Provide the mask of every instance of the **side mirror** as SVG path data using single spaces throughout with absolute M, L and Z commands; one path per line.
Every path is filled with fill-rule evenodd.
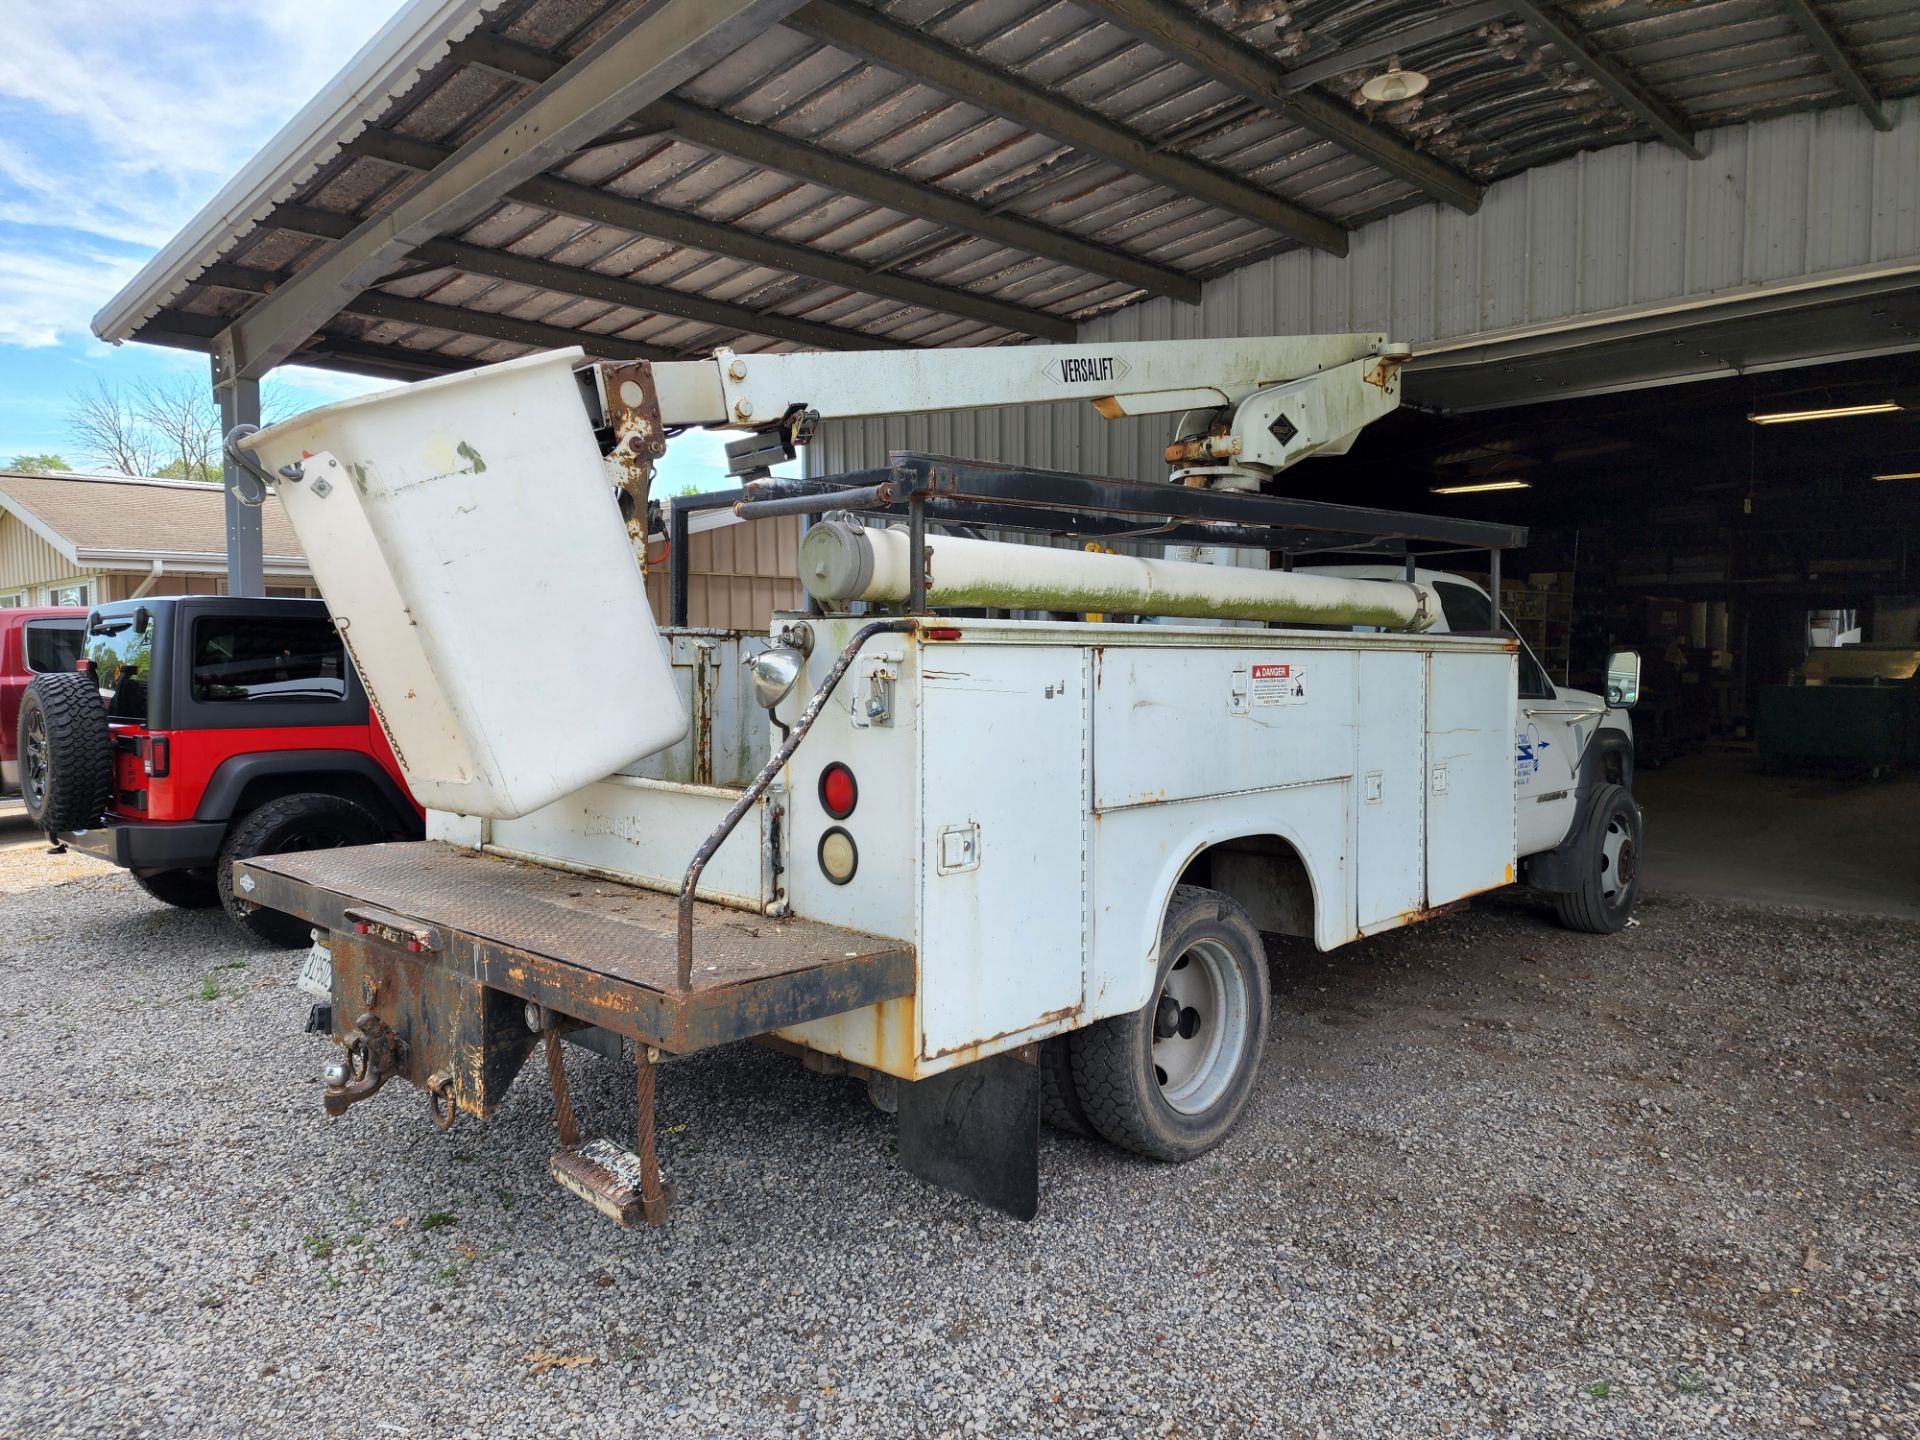
M 1636 650 L 1613 651 L 1609 656 L 1606 667 L 1605 698 L 1609 706 L 1620 708 L 1630 708 L 1637 702 L 1641 675 L 1641 657 Z

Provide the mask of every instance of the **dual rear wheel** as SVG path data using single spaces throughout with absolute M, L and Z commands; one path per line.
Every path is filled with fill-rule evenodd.
M 1217 1146 L 1230 1132 L 1249 1102 L 1264 1050 L 1272 1003 L 1261 935 L 1244 909 L 1229 897 L 1201 887 L 1178 886 L 1163 923 L 1161 959 L 1152 1000 L 1141 1009 L 1042 1043 L 1041 1063 L 1043 1114 L 1056 1128 L 1100 1137 L 1136 1153 L 1167 1161 L 1188 1161 Z

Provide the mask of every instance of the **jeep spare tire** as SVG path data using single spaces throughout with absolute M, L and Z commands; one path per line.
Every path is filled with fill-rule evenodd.
M 110 732 L 100 693 L 91 677 L 77 672 L 36 675 L 23 694 L 18 719 L 18 748 L 22 799 L 31 821 L 40 829 L 53 832 L 89 829 L 98 823 L 111 802 L 114 776 Z

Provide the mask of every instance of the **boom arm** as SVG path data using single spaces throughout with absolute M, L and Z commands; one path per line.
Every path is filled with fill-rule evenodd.
M 1183 417 L 1166 455 L 1177 480 L 1195 476 L 1222 487 L 1245 488 L 1313 453 L 1343 453 L 1360 429 L 1398 405 L 1398 369 L 1410 352 L 1379 334 L 833 353 L 737 354 L 724 348 L 705 360 L 596 366 L 601 414 L 618 438 L 637 420 L 659 439 L 674 428 L 694 426 L 776 432 L 789 445 L 804 443 L 817 421 L 1086 399 L 1105 418 L 1172 413 Z

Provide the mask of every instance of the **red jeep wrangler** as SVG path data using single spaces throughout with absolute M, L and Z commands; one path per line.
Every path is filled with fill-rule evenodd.
M 307 924 L 252 904 L 232 889 L 231 863 L 248 857 L 421 836 L 422 812 L 405 789 L 395 758 L 322 601 L 226 597 L 161 597 L 105 604 L 87 615 L 80 670 L 35 676 L 21 701 L 18 723 L 24 801 L 30 817 L 56 840 L 126 867 L 149 896 L 192 909 L 222 903 L 241 927 L 260 940 L 289 947 L 307 943 Z
M 20 703 L 27 687 L 36 674 L 73 672 L 82 652 L 82 638 L 87 611 L 83 608 L 0 608 L 0 802 L 15 799 L 20 789 L 19 751 L 16 744 Z

